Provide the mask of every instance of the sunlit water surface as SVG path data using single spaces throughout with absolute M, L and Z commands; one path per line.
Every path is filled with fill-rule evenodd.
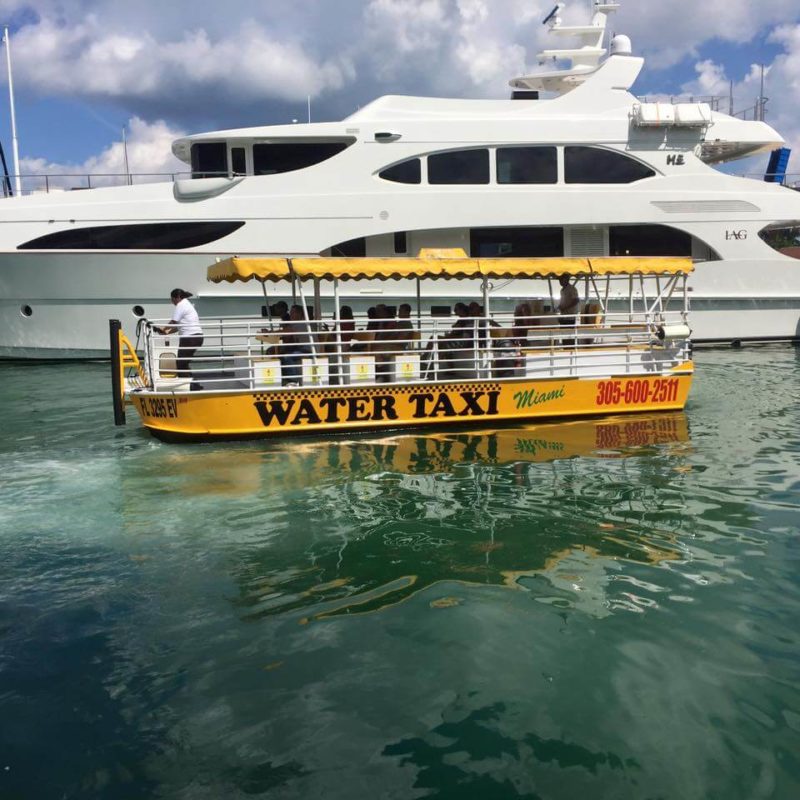
M 696 381 L 686 414 L 500 430 L 329 440 L 176 446 L 157 443 L 131 414 L 124 430 L 112 427 L 108 365 L 0 365 L 0 798 L 44 798 L 620 798 L 749 800 L 800 797 L 800 350 L 777 347 L 698 352 Z

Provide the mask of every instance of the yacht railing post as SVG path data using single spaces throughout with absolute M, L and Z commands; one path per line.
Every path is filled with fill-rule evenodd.
M 3 41 L 6 47 L 6 54 L 11 124 L 12 134 L 12 150 L 14 169 L 15 190 L 18 197 L 22 193 L 19 161 L 18 142 L 16 125 L 14 96 L 10 48 L 10 38 L 8 25 L 4 25 L 4 30 Z

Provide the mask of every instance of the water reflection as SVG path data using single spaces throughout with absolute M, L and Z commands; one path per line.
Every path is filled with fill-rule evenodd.
M 534 593 L 539 601 L 565 608 L 577 607 L 599 617 L 616 608 L 640 611 L 655 603 L 656 585 L 629 575 L 610 599 L 608 592 L 621 563 L 654 564 L 683 557 L 680 534 L 685 521 L 679 476 L 691 451 L 687 418 L 681 413 L 542 424 L 511 428 L 338 440 L 304 440 L 236 447 L 171 449 L 164 456 L 172 493 L 179 492 L 198 509 L 213 507 L 215 498 L 226 500 L 227 511 L 221 526 L 240 593 L 233 599 L 244 619 L 253 620 L 295 610 L 307 611 L 301 622 L 380 609 L 442 581 L 503 586 Z

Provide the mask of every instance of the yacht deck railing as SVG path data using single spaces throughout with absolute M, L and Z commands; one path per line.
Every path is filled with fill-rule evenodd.
M 20 176 L 22 188 L 22 196 L 72 191 L 82 191 L 100 188 L 138 185 L 152 183 L 168 183 L 200 177 L 235 177 L 234 173 L 227 172 L 198 174 L 190 171 L 180 172 L 112 173 L 27 173 Z M 757 180 L 778 179 L 770 181 L 794 188 L 800 188 L 800 173 L 777 173 L 773 176 L 763 173 L 748 172 L 746 173 L 729 173 L 737 177 L 743 177 Z M 12 189 L 16 176 L 11 175 L 2 178 L 2 197 L 8 197 L 14 195 Z

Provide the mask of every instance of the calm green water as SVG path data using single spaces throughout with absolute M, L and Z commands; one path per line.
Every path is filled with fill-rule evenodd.
M 797 798 L 800 791 L 800 350 L 776 348 L 698 352 L 698 376 L 686 415 L 487 432 L 314 441 L 177 446 L 157 443 L 131 417 L 125 430 L 112 426 L 107 366 L 0 366 L 0 794 L 4 800 L 39 798 L 649 798 L 653 800 Z

